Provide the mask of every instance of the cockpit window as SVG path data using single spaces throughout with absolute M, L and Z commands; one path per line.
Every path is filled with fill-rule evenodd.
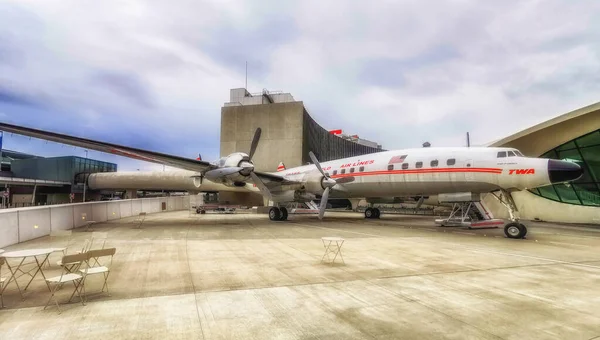
M 498 152 L 497 156 L 498 158 L 502 158 L 506 157 L 506 151 L 501 151 L 499 152 Z
M 517 156 L 524 157 L 522 153 L 519 151 L 518 150 L 514 150 L 514 152 Z
M 514 157 L 517 155 L 512 151 L 508 151 L 508 157 Z

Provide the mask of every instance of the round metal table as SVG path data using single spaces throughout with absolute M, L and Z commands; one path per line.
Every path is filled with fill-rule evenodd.
M 6 261 L 7 266 L 11 274 L 8 280 L 5 284 L 2 291 L 4 291 L 11 281 L 14 281 L 22 298 L 24 297 L 17 281 L 17 278 L 24 275 L 29 275 L 31 278 L 23 290 L 24 292 L 29 286 L 38 273 L 40 272 L 49 290 L 51 290 L 46 280 L 43 270 L 43 266 L 52 252 L 54 252 L 54 248 L 44 248 L 42 249 L 30 249 L 14 251 L 4 252 L 0 256 L 6 259 L 22 259 L 16 267 L 10 265 L 9 261 Z M 25 261 L 28 257 L 34 257 L 36 266 L 26 271 L 21 269 Z M 42 262 L 37 258 L 42 257 Z M 35 270 L 33 274 L 30 273 Z M 20 271 L 21 274 L 17 276 Z

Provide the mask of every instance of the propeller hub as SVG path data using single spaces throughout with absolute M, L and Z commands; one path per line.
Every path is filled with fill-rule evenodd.
M 322 180 L 322 186 L 325 188 L 331 188 L 337 184 L 336 180 L 326 177 L 325 176 Z

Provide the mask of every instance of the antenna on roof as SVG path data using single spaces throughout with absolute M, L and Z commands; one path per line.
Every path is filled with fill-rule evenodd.
M 467 147 L 470 147 L 470 139 L 469 132 L 466 133 L 467 143 Z
M 247 84 L 247 75 L 248 67 L 247 69 L 248 64 L 246 60 L 245 66 L 246 64 L 245 69 L 245 87 L 246 91 L 248 89 Z

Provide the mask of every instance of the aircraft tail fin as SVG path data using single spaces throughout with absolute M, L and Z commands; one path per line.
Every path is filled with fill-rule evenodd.
M 197 156 L 196 160 L 202 160 L 201 154 L 198 154 L 198 158 Z
M 280 162 L 277 168 L 278 173 L 279 171 L 283 171 L 287 169 L 286 168 L 283 162 Z

